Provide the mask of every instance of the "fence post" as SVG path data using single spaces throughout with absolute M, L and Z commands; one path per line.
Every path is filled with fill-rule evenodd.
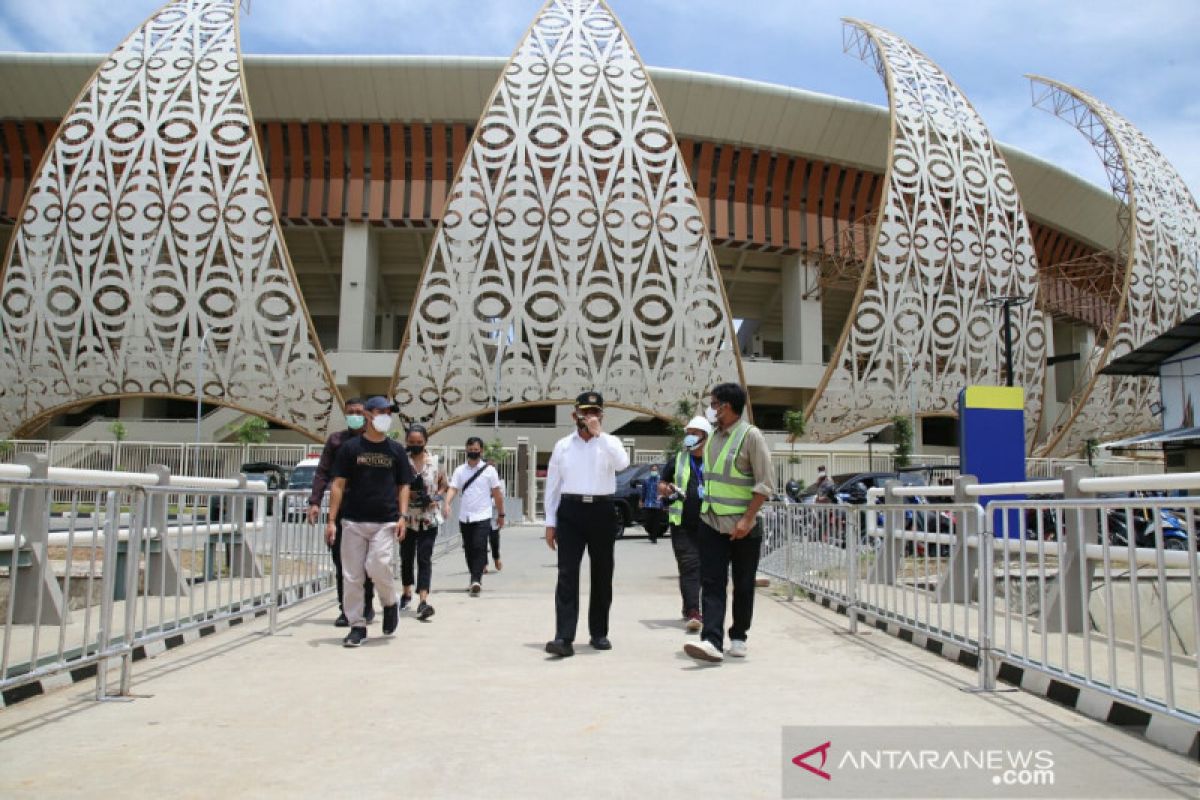
M 48 557 L 48 526 L 51 492 L 44 488 L 27 487 L 20 490 L 19 514 L 9 513 L 9 533 L 13 534 L 16 547 L 11 556 L 17 575 L 15 591 L 10 601 L 12 605 L 12 622 L 19 624 L 61 625 L 67 615 L 67 609 L 57 577 L 53 574 Z M 17 456 L 13 463 L 29 467 L 33 479 L 46 480 L 49 461 L 46 456 L 25 453 Z M 27 565 L 22 566 L 20 556 L 23 550 L 31 558 Z M 13 512 L 17 510 L 15 502 L 11 508 Z
M 528 436 L 518 436 L 517 441 L 516 470 L 516 485 L 514 489 L 515 496 L 521 498 L 523 506 L 524 517 L 528 518 L 533 507 L 533 498 L 531 492 L 531 450 Z
M 854 634 L 858 633 L 858 614 L 857 609 L 859 566 L 859 545 L 863 532 L 859 530 L 854 530 L 847 526 L 847 546 L 846 550 L 848 561 L 847 580 L 848 584 L 846 593 L 847 607 L 846 611 L 849 621 L 849 633 Z M 864 511 L 862 519 L 867 522 L 866 529 L 869 531 L 873 529 L 873 521 L 877 513 L 868 509 L 872 507 L 868 504 L 864 508 L 869 510 Z M 854 514 L 856 521 L 859 516 Z
M 145 514 L 147 494 L 139 488 L 132 494 L 131 513 L 129 523 L 128 548 L 129 555 L 126 569 L 125 586 L 131 587 L 130 594 L 125 600 L 124 617 L 124 639 L 125 651 L 122 657 L 121 673 L 119 694 L 126 697 L 129 693 L 132 667 L 133 647 L 136 636 L 136 618 L 138 591 L 138 582 L 142 533 L 146 522 Z M 120 494 L 114 493 L 119 500 Z
M 1080 586 L 1084 589 L 1081 595 L 1089 597 L 1093 578 L 1093 568 L 1086 558 L 1086 544 L 1099 542 L 1099 510 L 1064 510 L 1062 516 L 1063 533 L 1059 540 L 1059 568 L 1057 580 L 1042 619 L 1046 631 L 1061 633 L 1082 633 L 1088 623 L 1089 614 L 1081 598 Z M 1068 501 L 1086 497 L 1079 489 L 1079 481 L 1095 474 L 1092 468 L 1080 465 L 1067 467 L 1063 474 L 1064 499 Z M 1066 630 L 1061 630 L 1065 622 Z
M 946 572 L 941 576 L 937 590 L 937 599 L 942 602 L 954 600 L 961 602 L 978 599 L 975 579 L 978 562 L 977 558 L 972 558 L 967 543 L 970 537 L 977 535 L 982 538 L 986 531 L 986 526 L 977 515 L 965 513 L 958 515 L 962 523 L 955 526 L 954 534 L 955 540 Z M 967 494 L 966 488 L 979 482 L 975 475 L 958 475 L 954 482 L 954 492 L 953 503 L 958 504 L 971 504 L 975 501 Z M 962 574 L 963 585 L 956 588 L 954 581 Z
M 975 525 L 980 531 L 978 554 L 978 578 L 976 590 L 978 601 L 979 618 L 978 623 L 978 666 L 979 688 L 984 691 L 994 691 L 996 687 L 996 672 L 992 659 L 994 616 L 992 610 L 994 606 L 995 585 L 993 565 L 993 537 L 986 533 L 985 511 L 980 507 L 975 514 L 966 516 L 975 516 Z
M 241 577 L 260 578 L 264 575 L 249 539 L 249 532 L 246 519 L 247 503 L 258 502 L 243 495 L 235 495 L 231 507 L 231 523 L 232 529 L 229 554 L 230 577 Z M 238 474 L 238 490 L 244 490 L 248 487 L 245 474 Z M 260 524 L 255 519 L 253 524 Z M 277 515 L 281 510 L 275 509 Z
M 287 498 L 285 489 L 281 489 L 275 495 L 275 514 L 270 528 L 272 533 L 270 564 L 271 573 L 270 580 L 269 633 L 273 636 L 277 630 L 278 610 L 281 602 L 279 585 L 280 581 L 280 571 L 281 543 Z
M 796 583 L 794 570 L 793 553 L 795 545 L 794 533 L 797 527 L 795 515 L 786 513 L 788 506 L 784 505 L 780 510 L 783 520 L 782 532 L 785 539 L 785 568 L 788 584 L 788 601 L 793 602 L 795 597 Z
M 108 657 L 104 655 L 107 651 L 111 642 L 113 610 L 117 588 L 119 517 L 116 491 L 108 491 L 107 496 L 101 571 L 102 584 L 101 593 L 101 611 L 98 634 L 97 648 L 101 656 L 97 664 L 96 700 L 103 700 L 107 695 L 107 665 Z
M 175 552 L 171 549 L 167 536 L 169 522 L 168 495 L 164 491 L 145 494 L 145 535 L 147 542 L 147 560 L 144 593 L 149 596 L 183 596 L 187 592 Z M 158 487 L 169 486 L 171 472 L 165 465 L 150 465 L 146 470 L 158 477 Z

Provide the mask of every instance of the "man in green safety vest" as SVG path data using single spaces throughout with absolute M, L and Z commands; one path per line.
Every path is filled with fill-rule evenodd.
M 772 463 L 768 446 L 760 430 L 742 418 L 747 399 L 746 390 L 737 383 L 722 383 L 713 388 L 705 418 L 716 428 L 705 445 L 703 464 L 704 478 L 698 539 L 700 555 L 703 624 L 700 642 L 688 642 L 684 647 L 685 653 L 699 662 L 720 663 L 724 657 L 724 624 L 726 608 L 727 584 L 732 574 L 733 593 L 729 656 L 744 658 L 747 654 L 747 635 L 752 622 L 756 575 L 760 555 L 762 531 L 757 516 L 762 505 L 774 492 Z
M 703 452 L 712 427 L 704 417 L 695 417 L 686 426 L 681 448 L 665 465 L 662 471 L 658 491 L 668 505 L 668 516 L 672 544 L 679 574 L 679 584 L 682 600 L 682 611 L 686 630 L 691 633 L 700 632 L 702 625 L 702 615 L 700 609 L 700 562 L 698 541 L 703 479 Z

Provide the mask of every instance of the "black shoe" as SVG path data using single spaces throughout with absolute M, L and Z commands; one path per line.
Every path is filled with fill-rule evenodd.
M 399 601 L 399 606 L 401 610 L 406 609 L 410 604 L 412 600 L 412 595 L 402 595 Z
M 612 650 L 612 645 L 609 639 L 605 637 L 594 637 L 590 639 L 589 643 L 592 648 L 596 650 Z
M 341 628 L 348 627 L 349 625 L 348 619 L 344 613 L 341 613 L 335 621 L 334 626 Z
M 560 639 L 556 639 L 549 642 L 544 646 L 547 653 L 561 657 L 569 657 L 574 655 L 574 649 L 572 643 L 564 641 Z
M 435 612 L 433 607 L 423 600 L 419 605 L 416 615 L 418 619 L 423 621 L 427 620 L 434 615 Z
M 365 609 L 364 616 L 364 621 L 369 624 L 373 622 L 376 616 L 376 613 L 372 605 L 368 605 Z
M 397 628 L 399 619 L 399 604 L 393 604 L 383 608 L 383 616 L 382 633 L 385 635 L 390 635 L 394 633 Z
M 367 630 L 363 627 L 353 627 L 344 639 L 343 642 L 344 647 L 359 647 L 367 638 Z

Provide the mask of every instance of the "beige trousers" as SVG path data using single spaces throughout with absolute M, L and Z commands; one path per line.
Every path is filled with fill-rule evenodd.
M 365 627 L 364 610 L 364 583 L 367 576 L 372 580 L 383 607 L 394 605 L 398 600 L 393 581 L 391 563 L 397 527 L 397 523 L 359 522 L 344 519 L 342 525 L 341 557 L 343 568 L 344 593 L 343 610 L 351 627 Z

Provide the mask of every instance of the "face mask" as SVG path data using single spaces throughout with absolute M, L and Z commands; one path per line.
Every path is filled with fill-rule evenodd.
M 393 422 L 391 415 L 381 415 L 375 417 L 371 420 L 373 428 L 378 432 L 386 434 L 392 426 Z
M 409 445 L 405 448 L 410 455 L 417 455 L 421 453 L 425 450 L 425 445 Z
M 469 461 L 476 461 L 480 459 L 481 455 L 481 451 L 467 451 L 466 455 Z
M 705 411 L 705 417 L 708 422 L 714 426 L 719 424 L 717 409 L 710 406 Z
M 695 449 L 699 444 L 701 440 L 701 436 L 694 434 L 689 434 L 684 437 L 683 442 L 684 447 L 689 450 Z
M 348 414 L 346 417 L 346 422 L 349 429 L 356 430 L 363 428 L 365 424 L 365 417 L 361 414 Z

